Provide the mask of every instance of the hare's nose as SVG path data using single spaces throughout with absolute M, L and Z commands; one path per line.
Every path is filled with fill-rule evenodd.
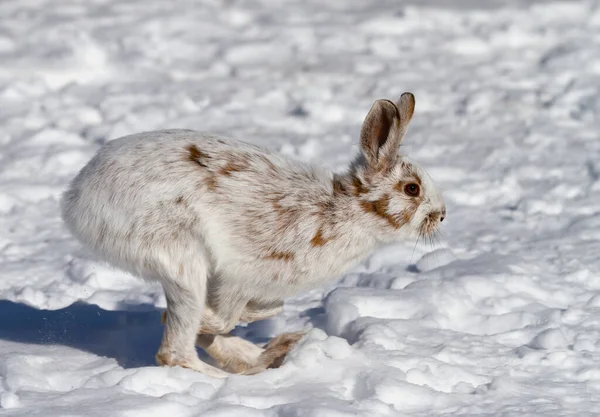
M 444 208 L 441 213 L 440 216 L 440 222 L 443 222 L 446 216 L 446 209 Z

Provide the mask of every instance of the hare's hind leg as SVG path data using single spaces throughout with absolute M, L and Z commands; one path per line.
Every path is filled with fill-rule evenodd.
M 252 303 L 242 304 L 240 299 L 229 309 L 228 318 L 223 318 L 209 307 L 205 307 L 196 342 L 197 346 L 201 347 L 207 354 L 213 358 L 220 367 L 229 372 L 234 373 L 254 374 L 269 368 L 275 368 L 280 366 L 288 351 L 300 340 L 304 333 L 286 333 L 272 339 L 264 349 L 249 341 L 228 334 L 238 322 L 252 322 L 272 318 L 281 312 L 283 303 L 259 306 Z M 164 324 L 170 312 L 164 312 L 161 317 Z
M 238 374 L 243 373 L 257 366 L 258 361 L 264 350 L 251 342 L 235 336 L 227 335 L 198 334 L 196 344 L 215 360 L 219 367 L 229 372 Z
M 231 373 L 255 374 L 269 368 L 279 367 L 287 353 L 303 335 L 303 333 L 288 333 L 276 337 L 269 342 L 264 349 L 242 338 L 229 335 L 199 334 L 197 340 L 197 345 L 204 349 L 217 363 L 222 368 Z M 259 306 L 251 302 L 246 305 L 239 320 L 243 322 L 252 322 L 271 318 L 278 314 L 282 311 L 282 302 L 276 304 Z M 212 312 L 203 318 L 202 334 L 212 327 L 221 319 Z
M 261 372 L 267 369 L 280 367 L 287 354 L 297 343 L 304 335 L 303 331 L 293 333 L 285 333 L 274 338 L 263 348 L 239 337 L 228 335 L 219 335 L 199 334 L 197 338 L 197 345 L 207 352 L 216 362 L 220 368 L 232 373 L 251 375 Z
M 177 273 L 173 278 L 161 280 L 167 301 L 167 313 L 165 319 L 165 328 L 160 348 L 156 356 L 157 363 L 161 365 L 180 366 L 192 369 L 214 377 L 226 377 L 226 373 L 200 360 L 195 349 L 196 335 L 197 331 L 200 327 L 206 295 L 207 275 L 205 265 L 197 265 L 194 271 L 184 268 L 178 268 Z
M 285 333 L 275 337 L 269 341 L 255 363 L 255 366 L 246 371 L 245 374 L 249 375 L 261 372 L 267 369 L 278 368 L 282 365 L 283 361 L 289 352 L 302 338 L 306 334 L 303 332 L 294 332 L 290 333 Z
M 254 363 L 254 366 L 245 371 L 245 374 L 254 374 L 269 368 L 277 368 L 281 366 L 286 355 L 297 343 L 304 335 L 304 332 L 296 332 L 292 333 L 285 333 L 277 336 L 270 340 Z M 263 305 L 261 306 L 249 303 L 243 313 L 241 319 L 242 321 L 251 322 L 267 319 L 275 316 L 283 310 L 283 302 L 270 305 Z

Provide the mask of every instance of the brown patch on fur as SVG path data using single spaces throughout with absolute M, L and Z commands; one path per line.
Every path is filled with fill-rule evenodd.
M 407 183 L 403 181 L 401 181 L 397 183 L 394 185 L 395 192 L 396 191 L 400 193 L 404 194 L 404 187 Z
M 237 158 L 235 159 L 229 160 L 225 166 L 221 168 L 218 172 L 221 175 L 230 176 L 234 172 L 240 172 L 248 169 L 250 164 L 247 159 L 243 158 Z
M 188 159 L 191 161 L 204 168 L 208 168 L 208 162 L 211 158 L 209 154 L 202 152 L 196 145 L 192 144 L 186 148 L 188 152 Z M 217 187 L 217 184 L 214 173 L 213 173 L 206 169 L 206 177 L 202 180 L 201 184 L 211 191 L 215 191 Z M 179 199 L 175 202 L 179 203 Z
M 284 211 L 284 210 L 280 203 L 279 203 L 281 199 L 273 199 L 271 202 L 271 203 L 273 207 L 277 212 Z
M 412 216 L 416 210 L 406 209 L 402 211 L 401 216 L 403 223 L 404 224 L 405 224 L 409 223 L 412 217 Z
M 419 206 L 420 203 L 417 201 L 411 201 L 409 205 L 400 213 L 400 218 L 402 225 L 410 223 Z
M 217 183 L 215 175 L 211 173 L 208 173 L 206 177 L 202 179 L 201 185 L 206 187 L 208 190 L 212 191 L 216 191 L 218 183 Z
M 289 251 L 285 252 L 284 252 L 273 251 L 266 256 L 265 255 L 265 259 L 280 260 L 282 260 L 286 262 L 290 262 L 293 258 L 294 259 L 295 255 L 294 253 Z
M 354 188 L 354 193 L 353 191 L 354 196 L 358 196 L 369 192 L 369 189 L 365 187 L 361 180 L 356 176 L 352 176 L 352 184 Z
M 323 237 L 322 228 L 320 227 L 317 231 L 313 238 L 311 240 L 311 244 L 314 248 L 315 247 L 323 246 L 328 242 L 333 239 L 331 238 L 328 239 Z
M 205 168 L 207 168 L 207 164 L 206 164 L 205 160 L 210 159 L 209 155 L 201 151 L 196 145 L 192 144 L 193 145 L 190 145 L 186 148 L 188 152 L 189 160 L 196 163 L 201 166 Z
M 349 190 L 348 190 L 346 185 L 340 176 L 336 175 L 334 175 L 332 182 L 334 195 L 347 195 L 349 194 Z
M 280 203 L 284 196 L 285 195 L 277 193 L 272 195 L 268 196 L 268 201 L 270 201 L 274 210 L 278 212 L 282 212 L 286 210 Z
M 268 199 L 271 203 L 273 208 L 277 213 L 282 224 L 286 224 L 290 223 L 297 213 L 297 209 L 293 207 L 283 206 L 280 202 L 286 197 L 283 195 L 276 195 Z
M 317 214 L 324 214 L 334 209 L 334 204 L 333 200 L 326 200 L 324 201 L 320 201 L 316 204 L 319 209 L 319 213 Z
M 275 193 L 269 196 L 268 195 L 268 199 L 271 203 L 274 209 L 278 211 L 285 210 L 285 209 L 280 203 L 285 197 L 285 195 L 281 193 Z
M 230 176 L 232 172 L 238 172 L 243 171 L 241 167 L 232 163 L 228 163 L 228 164 L 221 168 L 218 172 L 220 175 Z
M 183 196 L 179 196 L 175 201 L 176 204 L 182 204 L 184 203 L 184 199 Z
M 396 218 L 388 213 L 387 210 L 389 203 L 390 195 L 385 195 L 378 200 L 374 201 L 364 201 L 364 200 L 360 202 L 362 208 L 365 212 L 373 214 L 378 216 L 386 220 L 392 226 L 397 229 L 401 227 L 402 225 Z

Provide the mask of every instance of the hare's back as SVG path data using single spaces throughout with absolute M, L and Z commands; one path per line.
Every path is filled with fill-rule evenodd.
M 71 231 L 84 243 L 114 262 L 113 254 L 117 252 L 127 253 L 132 248 L 164 244 L 174 245 L 173 237 L 177 236 L 180 241 L 185 241 L 198 228 L 198 215 L 205 191 L 206 175 L 197 171 L 198 164 L 190 157 L 190 149 L 197 148 L 200 142 L 205 149 L 212 149 L 222 140 L 210 135 L 191 131 L 169 130 L 137 134 L 113 140 L 104 145 L 73 180 L 61 201 L 63 219 Z
M 170 130 L 137 134 L 112 141 L 106 144 L 75 178 L 63 199 L 63 217 L 73 233 L 90 246 L 110 257 L 116 252 L 127 253 L 130 248 L 167 246 L 171 248 L 184 247 L 201 236 L 211 245 L 223 246 L 223 252 L 248 253 L 248 249 L 270 251 L 275 231 L 284 231 L 282 236 L 277 236 L 279 242 L 294 241 L 298 237 L 285 231 L 299 228 L 294 226 L 313 221 L 315 207 L 331 193 L 331 174 L 286 158 L 276 153 L 245 143 L 193 131 Z M 305 229 L 304 233 L 311 233 L 312 226 Z
M 63 203 L 82 204 L 101 203 L 124 208 L 141 208 L 155 205 L 182 191 L 192 182 L 189 175 L 194 169 L 186 151 L 186 144 L 206 138 L 207 144 L 211 142 L 211 137 L 197 132 L 181 130 L 167 130 L 136 134 L 113 140 L 105 144 L 79 173 L 72 182 L 64 198 Z

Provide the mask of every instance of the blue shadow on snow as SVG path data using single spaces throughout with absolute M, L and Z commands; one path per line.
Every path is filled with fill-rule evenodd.
M 162 311 L 151 305 L 121 305 L 121 310 L 115 311 L 105 310 L 95 305 L 76 303 L 59 310 L 40 310 L 24 304 L 4 300 L 0 300 L 0 339 L 22 343 L 44 345 L 62 345 L 89 352 L 99 356 L 113 358 L 124 368 L 129 368 L 156 365 L 154 357 L 160 345 L 163 329 L 160 319 Z M 255 343 L 266 343 L 272 335 L 272 330 L 268 319 L 245 326 L 239 326 L 231 333 Z M 203 360 L 211 361 L 201 349 L 199 353 Z
M 130 306 L 136 310 L 110 311 L 104 310 L 95 305 L 76 303 L 59 310 L 41 310 L 19 303 L 4 300 L 0 302 L 0 339 L 29 344 L 63 345 L 82 350 L 101 356 L 114 358 L 124 368 L 155 365 L 154 357 L 159 347 L 163 329 L 160 319 L 161 312 L 152 305 Z

